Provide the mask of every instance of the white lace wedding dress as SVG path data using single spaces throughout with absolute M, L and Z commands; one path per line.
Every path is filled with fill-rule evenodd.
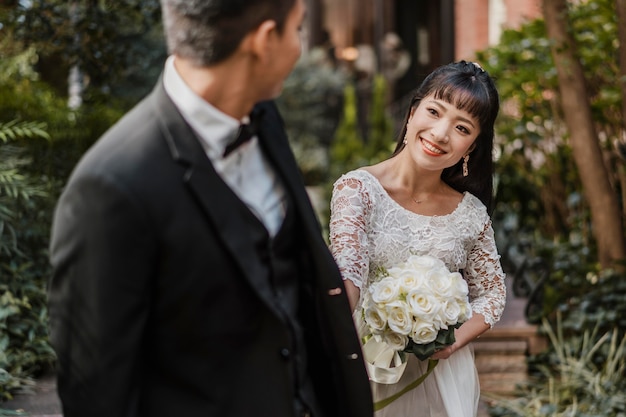
M 423 216 L 406 209 L 393 200 L 374 176 L 365 170 L 355 170 L 344 175 L 335 182 L 331 204 L 330 233 L 331 250 L 341 270 L 344 279 L 350 279 L 363 293 L 378 267 L 388 268 L 403 262 L 412 254 L 434 256 L 444 261 L 450 271 L 462 271 L 468 284 L 472 312 L 483 314 L 486 323 L 492 326 L 500 319 L 505 303 L 504 273 L 501 268 L 490 220 L 484 205 L 473 194 L 465 193 L 457 208 L 450 214 L 439 216 Z M 431 375 L 419 386 L 376 413 L 376 417 L 474 417 L 477 412 L 480 390 L 473 351 L 469 345 L 457 351 L 448 360 L 440 360 Z M 391 385 L 371 383 L 375 402 L 393 395 L 425 373 L 428 361 L 420 361 L 410 354 L 406 369 L 399 383 Z

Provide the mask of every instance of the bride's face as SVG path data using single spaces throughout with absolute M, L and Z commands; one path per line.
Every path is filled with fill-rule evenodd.
M 419 167 L 432 170 L 442 170 L 454 165 L 473 149 L 475 141 L 480 132 L 479 120 L 467 112 L 444 100 L 436 99 L 432 94 L 422 99 L 418 107 L 414 109 L 407 123 L 406 142 L 406 149 Z

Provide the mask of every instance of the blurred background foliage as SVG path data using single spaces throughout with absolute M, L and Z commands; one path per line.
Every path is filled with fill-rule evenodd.
M 47 247 L 53 207 L 68 175 L 80 156 L 104 131 L 150 90 L 160 73 L 165 57 L 157 0 L 87 1 L 50 0 L 0 1 L 0 401 L 29 386 L 29 381 L 54 366 L 54 355 L 47 341 L 46 283 L 49 276 Z M 556 75 L 543 20 L 530 21 L 519 30 L 505 30 L 498 45 L 478 53 L 477 60 L 495 77 L 503 101 L 497 128 L 496 208 L 493 220 L 503 264 L 514 278 L 516 295 L 529 297 L 529 321 L 539 323 L 547 318 L 549 326 L 556 326 L 556 312 L 561 312 L 559 345 L 572 346 L 572 355 L 589 355 L 580 343 L 584 331 L 598 326 L 597 339 L 609 334 L 588 363 L 597 367 L 611 357 L 618 365 L 624 361 L 624 349 L 610 350 L 611 343 L 623 339 L 626 326 L 626 281 L 623 273 L 599 270 L 588 206 L 585 202 L 560 108 Z M 343 172 L 387 158 L 395 148 L 398 122 L 388 109 L 402 107 L 404 103 L 388 103 L 384 77 L 377 75 L 371 78 L 366 129 L 359 125 L 362 94 L 357 94 L 357 84 L 352 74 L 329 61 L 324 50 L 313 49 L 303 56 L 287 81 L 278 102 L 306 185 L 316 193 L 321 222 L 326 229 L 331 185 Z M 589 87 L 589 96 L 606 161 L 624 208 L 626 181 L 626 145 L 620 140 L 621 104 L 618 77 L 615 4 L 610 0 L 580 2 L 570 9 L 571 32 L 575 35 Z M 562 375 L 562 354 L 555 347 L 531 362 L 538 374 Z M 82 105 L 68 107 L 71 69 L 79 70 Z M 544 392 L 550 378 L 539 379 L 540 383 L 520 396 Z M 503 408 L 500 415 L 560 415 L 548 413 L 518 414 Z M 540 410 L 547 396 L 538 395 Z M 550 405 L 545 409 L 556 410 L 561 406 Z
M 597 259 L 589 208 L 584 198 L 578 170 L 574 162 L 560 103 L 557 80 L 544 20 L 529 22 L 519 30 L 504 32 L 498 45 L 478 53 L 477 58 L 496 79 L 503 103 L 497 127 L 497 206 L 494 215 L 494 226 L 503 263 L 514 279 L 514 293 L 528 297 L 526 313 L 528 322 L 542 324 L 542 331 L 557 333 L 547 351 L 529 359 L 529 369 L 535 377 L 529 385 L 521 387 L 515 402 L 503 401 L 491 413 L 495 416 L 626 416 L 626 398 L 623 394 L 626 371 L 626 354 L 623 343 L 626 332 L 626 277 L 623 271 L 601 270 Z M 623 138 L 619 76 L 616 2 L 609 0 L 596 0 L 569 5 L 568 27 L 578 45 L 578 55 L 584 69 L 589 100 L 611 184 L 620 198 L 622 219 L 626 218 L 626 144 Z
M 53 207 L 65 181 L 78 159 L 96 139 L 151 88 L 165 58 L 165 48 L 162 41 L 158 1 L 30 1 L 0 1 L 0 402 L 30 387 L 32 379 L 51 369 L 55 360 L 47 335 L 46 283 L 49 277 L 48 242 Z M 68 75 L 72 67 L 80 68 L 82 105 L 73 110 L 68 105 Z
M 624 376 L 626 361 L 626 336 L 620 336 L 617 327 L 603 333 L 596 327 L 584 328 L 576 337 L 566 336 L 559 315 L 554 325 L 545 319 L 542 326 L 550 341 L 553 361 L 547 361 L 538 369 L 536 381 L 521 387 L 515 397 L 492 397 L 496 402 L 490 410 L 490 417 L 597 417 L 601 416 L 614 417 L 621 417 L 625 415 L 626 405 L 626 380 Z M 602 361 L 597 360 L 598 356 L 602 356 Z
M 494 218 L 499 235 L 499 248 L 511 271 L 530 266 L 528 273 L 544 277 L 540 286 L 531 279 L 521 291 L 529 293 L 534 290 L 542 311 L 533 318 L 537 321 L 576 298 L 589 296 L 597 285 L 611 286 L 611 279 L 591 280 L 587 278 L 599 274 L 588 206 L 583 197 L 579 174 L 572 158 L 566 129 L 560 107 L 556 76 L 543 19 L 529 22 L 517 31 L 504 31 L 499 45 L 478 53 L 477 58 L 496 79 L 503 103 L 497 127 L 497 206 Z M 591 2 L 581 2 L 569 9 L 570 29 L 576 40 L 588 85 L 589 99 L 611 181 L 623 201 L 626 188 L 624 144 L 622 138 L 620 86 L 615 81 L 619 77 L 616 4 L 610 0 L 598 0 Z M 623 291 L 620 299 L 602 304 L 607 311 L 616 310 L 616 301 L 626 302 Z M 621 274 L 609 271 L 606 277 L 624 278 Z M 606 321 L 608 328 L 619 323 Z M 566 318 L 563 326 L 568 327 Z

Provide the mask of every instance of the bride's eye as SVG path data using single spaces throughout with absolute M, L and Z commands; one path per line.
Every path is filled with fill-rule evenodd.
M 463 133 L 466 134 L 470 134 L 469 128 L 468 130 L 465 126 L 460 125 L 456 128 L 459 130 Z

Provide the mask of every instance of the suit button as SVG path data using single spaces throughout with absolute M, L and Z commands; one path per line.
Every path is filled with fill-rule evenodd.
M 280 353 L 279 351 L 281 357 L 286 360 L 290 358 L 291 354 L 290 350 L 286 348 L 284 348 L 280 349 Z

